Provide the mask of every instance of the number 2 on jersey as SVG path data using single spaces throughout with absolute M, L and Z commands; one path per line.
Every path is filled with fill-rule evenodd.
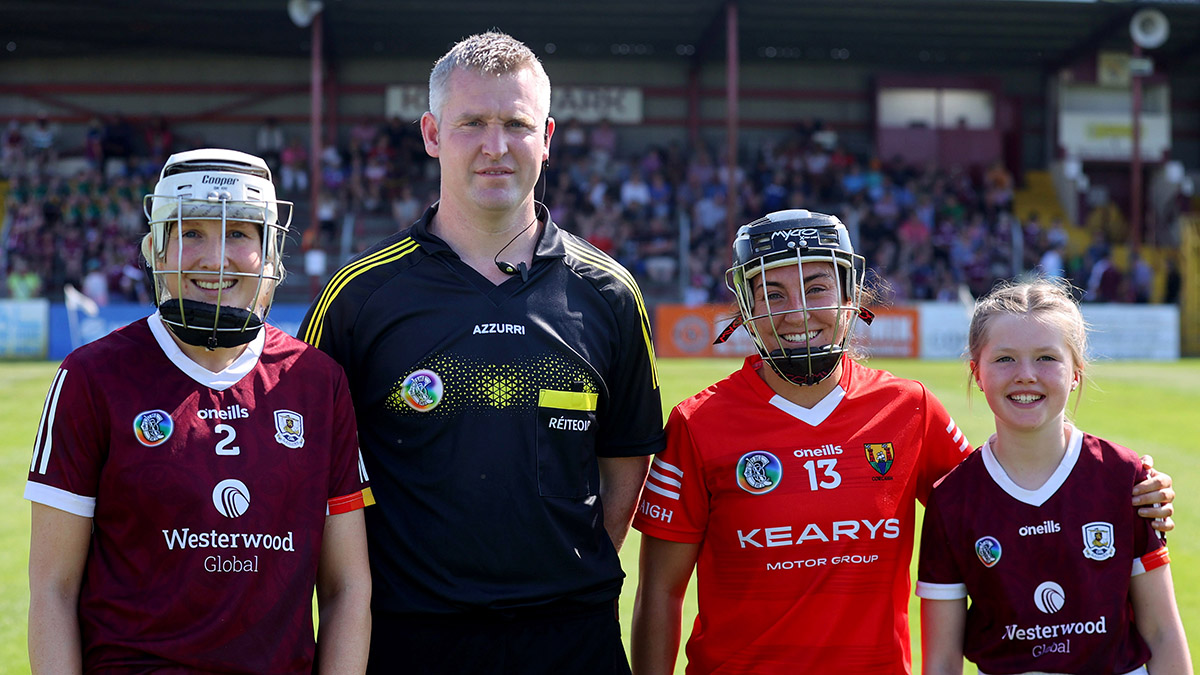
M 225 424 L 218 424 L 213 430 L 219 434 L 226 434 L 226 436 L 217 443 L 215 447 L 215 451 L 217 455 L 228 456 L 240 455 L 240 447 L 232 444 L 236 438 L 236 430 L 232 426 Z

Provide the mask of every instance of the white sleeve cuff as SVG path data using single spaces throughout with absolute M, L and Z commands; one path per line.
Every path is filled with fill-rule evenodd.
M 950 584 L 941 584 L 918 581 L 916 585 L 915 592 L 917 596 L 925 599 L 938 600 L 953 600 L 966 598 L 968 594 L 966 586 L 962 583 Z
M 82 496 L 54 487 L 28 480 L 24 494 L 25 499 L 83 517 L 91 519 L 94 515 L 96 503 L 96 498 Z

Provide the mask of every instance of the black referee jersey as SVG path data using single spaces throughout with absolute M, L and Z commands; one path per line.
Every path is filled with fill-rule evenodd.
M 649 456 L 664 447 L 662 414 L 648 318 L 640 291 L 629 272 L 590 244 L 546 221 L 527 279 L 516 274 L 497 287 L 463 262 L 444 242 L 427 232 L 436 204 L 410 229 L 384 240 L 337 272 L 304 318 L 300 336 L 335 358 L 346 370 L 356 410 L 361 446 L 377 504 L 366 512 L 375 609 L 394 612 L 444 613 L 525 608 L 561 602 L 600 603 L 618 596 L 623 572 L 603 524 L 597 457 Z

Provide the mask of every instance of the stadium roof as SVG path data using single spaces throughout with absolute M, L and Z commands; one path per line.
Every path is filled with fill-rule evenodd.
M 1130 50 L 1129 20 L 1139 8 L 1158 7 L 1170 20 L 1170 39 L 1152 53 L 1161 70 L 1200 68 L 1200 0 L 1147 3 L 1103 0 L 738 0 L 486 0 L 325 0 L 324 26 L 327 58 L 333 61 L 371 57 L 436 57 L 458 38 L 496 26 L 523 40 L 545 58 L 694 59 L 703 64 L 725 60 L 726 5 L 737 7 L 742 62 L 767 59 L 857 63 L 891 69 L 983 71 L 994 68 L 1039 68 L 1049 72 L 1098 49 Z M 105 0 L 0 0 L 0 59 L 53 56 L 152 55 L 165 51 L 299 57 L 310 50 L 309 33 L 289 20 L 286 0 Z

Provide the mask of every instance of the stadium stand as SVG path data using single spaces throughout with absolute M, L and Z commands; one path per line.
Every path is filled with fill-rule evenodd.
M 609 253 L 636 274 L 650 302 L 727 302 L 724 221 L 730 207 L 738 224 L 783 207 L 807 208 L 839 214 L 876 273 L 889 284 L 896 300 L 957 300 L 963 285 L 973 294 L 983 293 L 998 279 L 1038 270 L 1050 251 L 1060 250 L 1058 268 L 1049 270 L 1092 292 L 1086 298 L 1110 301 L 1161 300 L 1167 291 L 1167 264 L 1146 265 L 1169 257 L 1151 246 L 1135 259 L 1124 246 L 1110 247 L 1107 236 L 1121 227 L 1099 207 L 1080 225 L 1063 226 L 1056 193 L 1044 172 L 1029 171 L 1021 188 L 999 163 L 987 169 L 911 165 L 852 154 L 801 126 L 763 142 L 730 182 L 726 168 L 714 166 L 711 148 L 652 145 L 622 154 L 616 151 L 619 127 L 574 125 L 565 127 L 545 177 L 544 199 L 556 221 Z M 5 224 L 3 234 L 5 274 L 18 264 L 40 279 L 43 292 L 59 300 L 64 284 L 107 291 L 91 293 L 98 302 L 145 302 L 146 294 L 136 243 L 146 227 L 139 203 L 166 153 L 183 148 L 160 117 L 141 131 L 115 118 L 81 148 L 34 147 L 27 133 L 10 124 L 4 143 Z M 382 121 L 354 126 L 345 145 L 322 148 L 317 228 L 300 229 L 309 219 L 307 147 L 295 137 L 281 150 L 276 181 L 283 197 L 296 202 L 296 230 L 290 256 L 291 278 L 280 290 L 281 301 L 307 302 L 334 265 L 415 218 L 436 196 L 436 164 L 426 155 L 415 125 Z M 306 266 L 313 250 L 323 251 L 325 265 Z

